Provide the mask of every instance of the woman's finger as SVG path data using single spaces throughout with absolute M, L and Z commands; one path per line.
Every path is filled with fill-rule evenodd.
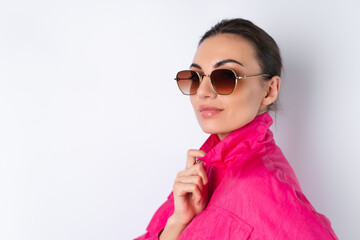
M 202 191 L 204 187 L 202 177 L 198 175 L 195 176 L 193 175 L 189 176 L 183 176 L 176 178 L 176 182 L 177 181 L 184 183 L 192 183 L 197 185 L 201 191 Z
M 207 153 L 201 150 L 191 149 L 189 151 L 188 149 L 187 155 L 187 159 L 186 168 L 188 168 L 192 167 L 195 163 L 197 157 L 204 157 L 206 154 Z
M 206 185 L 208 182 L 208 178 L 204 167 L 203 162 L 198 163 L 200 164 L 196 164 L 191 167 L 179 172 L 177 175 L 177 177 L 188 176 L 195 176 L 197 175 L 201 177 L 203 181 L 203 185 Z
M 196 184 L 188 183 L 183 183 L 178 181 L 174 183 L 173 189 L 174 197 L 181 197 L 185 196 L 189 193 L 192 193 L 194 198 L 193 200 L 197 200 L 195 201 L 198 202 L 202 199 L 202 195 L 200 190 Z

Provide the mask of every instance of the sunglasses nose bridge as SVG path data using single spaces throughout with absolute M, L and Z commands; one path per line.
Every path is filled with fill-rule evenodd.
M 211 74 L 208 75 L 204 74 L 199 74 L 200 78 L 200 84 L 204 78 L 204 77 L 208 77 L 209 82 L 213 89 L 212 81 L 211 80 L 211 76 L 210 78 Z
M 209 81 L 210 79 L 210 75 L 203 74 L 199 74 L 200 78 L 200 83 L 204 78 L 205 77 L 209 77 Z
M 200 78 L 200 82 L 199 86 L 197 90 L 197 94 L 200 96 L 209 96 L 213 94 L 217 95 L 213 85 L 211 81 L 211 74 L 208 75 L 204 74 L 199 74 Z M 208 77 L 208 81 L 203 82 L 204 77 Z

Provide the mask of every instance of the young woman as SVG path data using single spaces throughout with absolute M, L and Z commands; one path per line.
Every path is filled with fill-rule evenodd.
M 203 131 L 211 134 L 199 150 L 188 150 L 186 169 L 178 173 L 173 186 L 173 190 L 164 204 L 156 211 L 147 228 L 147 232 L 136 240 L 153 239 L 317 239 L 337 239 L 329 220 L 323 215 L 317 212 L 301 191 L 297 178 L 281 150 L 276 144 L 269 128 L 274 121 L 268 112 L 275 109 L 281 83 L 281 74 L 282 62 L 277 44 L 268 34 L 251 22 L 243 19 L 222 20 L 208 31 L 201 39 L 189 70 L 179 71 L 175 79 L 182 93 L 189 95 L 198 121 Z

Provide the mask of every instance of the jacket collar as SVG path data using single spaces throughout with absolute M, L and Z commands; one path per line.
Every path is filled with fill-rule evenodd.
M 273 137 L 272 133 L 269 128 L 273 122 L 272 118 L 268 112 L 262 114 L 255 117 L 251 122 L 236 130 L 231 133 L 222 140 L 220 140 L 217 134 L 211 134 L 203 145 L 200 149 L 208 153 L 205 156 L 199 159 L 203 160 L 207 164 L 211 165 L 215 167 L 223 168 L 227 168 L 235 160 L 241 158 L 245 154 L 255 149 L 264 145 L 264 143 L 271 141 Z

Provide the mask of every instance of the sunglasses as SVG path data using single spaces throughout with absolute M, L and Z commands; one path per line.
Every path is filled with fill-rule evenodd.
M 238 79 L 243 79 L 251 77 L 256 77 L 260 76 L 265 77 L 270 75 L 268 74 L 263 74 L 244 76 L 238 76 L 233 70 L 229 69 L 214 69 L 210 75 L 199 74 L 199 73 L 193 70 L 184 70 L 178 72 L 175 79 L 179 88 L 183 94 L 188 95 L 192 95 L 196 94 L 202 80 L 206 76 L 210 77 L 210 82 L 214 91 L 220 95 L 228 95 L 232 93 L 236 87 Z

